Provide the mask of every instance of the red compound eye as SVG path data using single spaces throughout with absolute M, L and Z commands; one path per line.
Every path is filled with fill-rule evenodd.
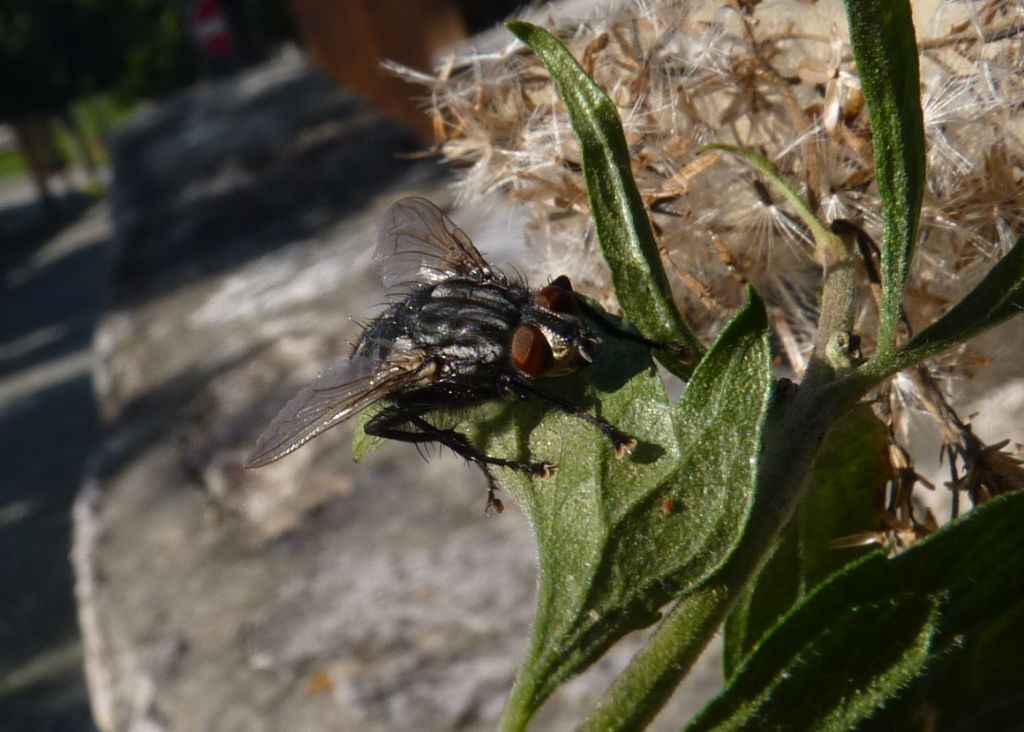
M 551 347 L 542 331 L 534 325 L 522 325 L 517 328 L 513 337 L 511 349 L 511 357 L 514 364 L 521 372 L 527 376 L 534 377 L 541 376 L 552 368 L 554 364 L 554 357 Z
M 572 294 L 572 286 L 567 276 L 563 275 L 555 279 L 551 284 L 539 289 L 534 296 L 534 303 L 539 306 L 558 313 L 576 313 L 577 309 Z

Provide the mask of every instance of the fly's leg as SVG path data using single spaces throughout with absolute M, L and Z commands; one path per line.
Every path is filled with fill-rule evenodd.
M 581 406 L 572 403 L 539 389 L 525 379 L 510 377 L 505 377 L 502 386 L 520 395 L 531 394 L 552 404 L 571 416 L 579 419 L 593 426 L 599 430 L 611 441 L 615 451 L 615 457 L 620 460 L 626 453 L 637 445 L 636 439 L 615 428 L 612 424 L 600 417 L 593 415 Z
M 529 462 L 508 460 L 489 456 L 472 446 L 464 435 L 453 430 L 439 428 L 426 421 L 416 408 L 396 404 L 386 408 L 369 420 L 363 430 L 370 435 L 416 444 L 435 442 L 444 445 L 463 458 L 480 466 L 485 475 L 488 486 L 487 510 L 493 509 L 500 514 L 503 508 L 501 501 L 495 497 L 498 487 L 491 470 L 492 466 L 503 467 L 547 479 L 553 475 L 555 466 L 546 462 Z
M 448 447 L 465 459 L 483 466 L 493 466 L 504 467 L 548 479 L 553 474 L 554 466 L 545 462 L 527 462 L 510 460 L 488 456 L 471 445 L 466 437 L 460 433 L 450 429 L 444 429 L 434 426 L 418 415 L 407 416 L 408 423 L 413 425 L 420 429 L 427 440 L 437 442 Z
M 492 509 L 499 514 L 503 513 L 504 507 L 503 502 L 496 495 L 499 488 L 489 467 L 485 464 L 480 463 L 479 466 L 484 474 L 488 487 L 484 514 L 489 516 Z

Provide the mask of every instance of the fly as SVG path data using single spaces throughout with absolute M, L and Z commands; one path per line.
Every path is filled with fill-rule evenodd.
M 568 277 L 563 275 L 536 291 L 488 263 L 465 234 L 430 201 L 412 196 L 394 203 L 381 222 L 375 260 L 382 265 L 384 284 L 392 300 L 386 311 L 368 324 L 349 356 L 327 371 L 283 407 L 260 437 L 246 467 L 255 468 L 280 459 L 322 433 L 379 401 L 385 406 L 364 425 L 366 434 L 412 443 L 439 443 L 482 468 L 488 484 L 487 509 L 502 510 L 492 469 L 499 466 L 543 478 L 551 477 L 556 466 L 546 461 L 529 462 L 492 457 L 475 448 L 461 432 L 436 426 L 425 417 L 432 412 L 468 407 L 493 399 L 539 399 L 595 427 L 610 441 L 618 459 L 636 445 L 636 440 L 581 407 L 544 391 L 535 384 L 535 379 L 569 374 L 596 359 L 601 339 L 583 316 L 618 335 L 652 346 L 645 338 L 613 327 L 574 293 Z

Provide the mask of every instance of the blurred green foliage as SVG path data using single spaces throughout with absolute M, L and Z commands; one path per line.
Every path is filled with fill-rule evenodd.
M 191 81 L 196 75 L 195 63 L 181 22 L 178 5 L 170 0 L 0 0 L 0 79 L 0 121 L 36 114 L 57 114 L 67 111 L 75 99 L 100 92 L 109 92 L 123 101 L 159 95 Z
M 100 165 L 108 164 L 108 153 L 104 141 L 106 135 L 122 123 L 137 106 L 135 101 L 122 99 L 109 93 L 98 93 L 81 98 L 71 103 L 69 112 L 87 144 L 95 162 Z M 26 160 L 18 148 L 0 150 L 0 180 L 25 175 L 28 171 Z M 57 151 L 63 160 L 67 161 L 79 158 L 65 120 L 58 123 L 54 131 L 54 141 Z
M 25 166 L 20 153 L 12 149 L 10 150 L 0 150 L 0 179 L 18 175 L 22 175 L 25 171 Z

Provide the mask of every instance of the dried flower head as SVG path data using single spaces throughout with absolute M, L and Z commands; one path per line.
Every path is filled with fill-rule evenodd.
M 786 364 L 797 374 L 805 367 L 816 326 L 820 272 L 808 230 L 750 168 L 698 149 L 709 142 L 736 145 L 761 152 L 796 184 L 822 221 L 846 220 L 864 232 L 866 242 L 881 241 L 880 201 L 874 183 L 870 127 L 840 2 L 633 0 L 602 11 L 599 17 L 546 22 L 617 105 L 632 152 L 632 171 L 649 210 L 669 272 L 677 273 L 675 296 L 694 330 L 708 342 L 740 301 L 743 282 L 754 283 L 767 302 Z M 1020 117 L 1024 104 L 1024 5 L 1016 0 L 945 3 L 920 33 L 922 96 L 929 159 L 919 250 L 906 298 L 908 331 L 930 323 L 979 279 L 1024 228 L 1024 144 Z M 607 274 L 594 245 L 577 144 L 550 77 L 536 57 L 516 41 L 492 52 L 472 51 L 452 57 L 434 77 L 412 76 L 431 86 L 431 111 L 441 153 L 462 168 L 461 195 L 468 198 L 499 189 L 514 201 L 527 202 L 528 236 L 548 271 L 568 270 L 612 304 Z M 926 388 L 912 378 L 889 390 L 892 404 L 886 413 L 897 436 L 904 409 L 921 405 L 947 427 L 942 437 L 960 457 L 986 455 L 988 473 L 1020 472 L 1018 462 L 973 448 L 944 391 L 928 376 Z M 980 356 L 968 345 L 932 364 L 945 387 L 978 367 Z M 872 334 L 877 303 L 865 297 L 857 329 Z M 893 505 L 892 523 L 909 526 L 909 489 Z M 873 265 L 868 244 L 863 275 L 867 292 Z

